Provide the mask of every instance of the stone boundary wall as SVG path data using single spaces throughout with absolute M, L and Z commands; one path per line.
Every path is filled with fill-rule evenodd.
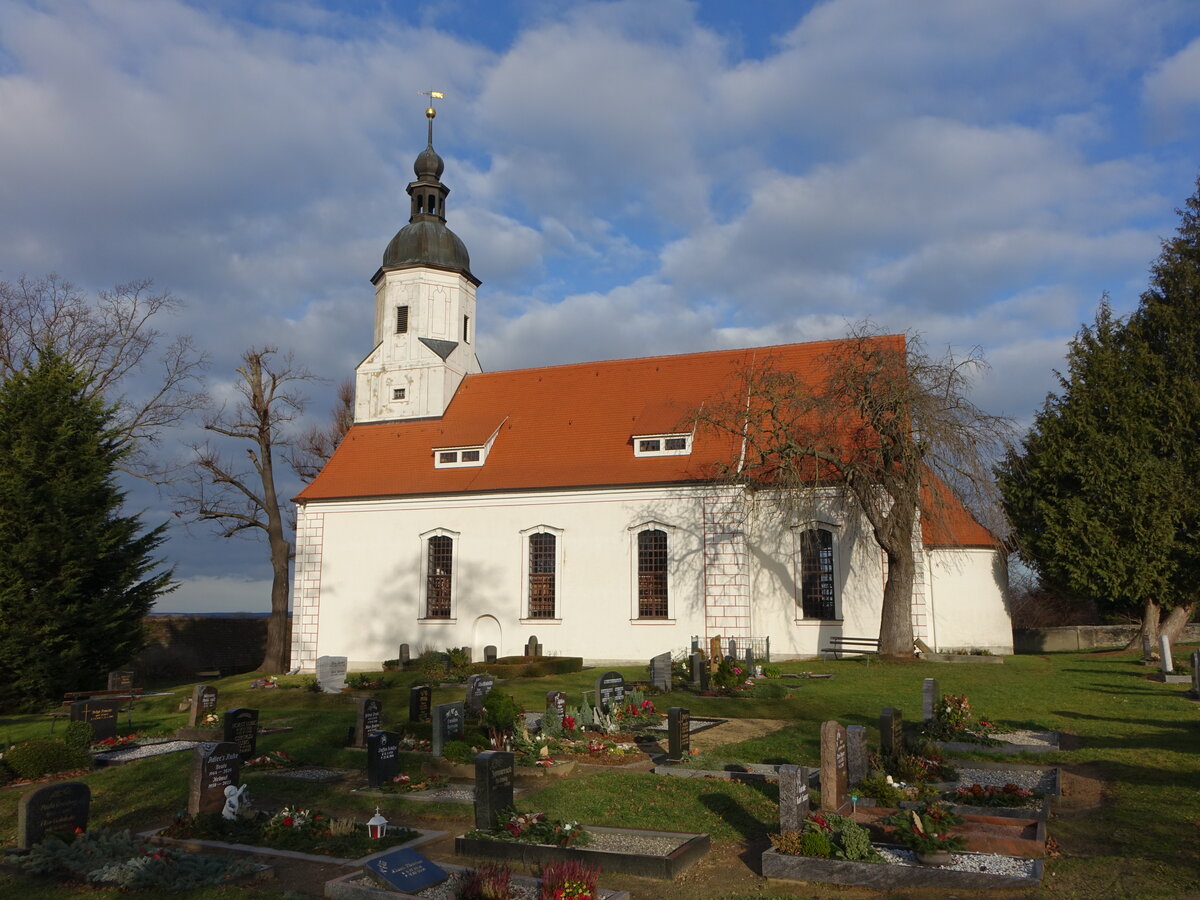
M 1014 653 L 1033 653 L 1059 651 L 1079 651 L 1100 648 L 1125 646 L 1139 631 L 1139 625 L 1080 625 L 1073 626 L 1033 629 L 1014 629 Z M 1182 636 L 1184 640 L 1190 642 L 1200 641 L 1200 622 L 1187 625 Z
M 146 647 L 131 664 L 141 677 L 194 676 L 197 672 L 218 670 L 224 675 L 253 671 L 261 664 L 265 651 L 268 618 L 264 615 L 234 614 L 224 615 L 161 614 L 148 616 L 143 620 L 149 633 Z

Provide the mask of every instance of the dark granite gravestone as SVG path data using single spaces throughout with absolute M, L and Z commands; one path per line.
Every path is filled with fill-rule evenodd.
M 476 674 L 468 677 L 466 683 L 466 699 L 467 709 L 477 713 L 482 707 L 484 697 L 493 689 L 495 681 L 493 676 L 489 674 Z
M 316 679 L 322 691 L 328 693 L 340 693 L 346 686 L 346 678 L 348 663 L 348 657 L 322 656 L 316 660 Z
M 546 709 L 555 711 L 561 719 L 565 715 L 566 709 L 566 693 L 562 691 L 548 691 L 546 694 Z
M 486 645 L 484 649 L 484 663 L 495 663 L 498 657 L 496 645 Z
M 728 642 L 728 650 L 727 657 L 731 660 L 737 661 L 738 647 L 736 639 L 732 638 Z
M 699 692 L 704 693 L 710 691 L 711 687 L 711 677 L 712 673 L 708 664 L 701 665 Z
M 668 710 L 668 759 L 675 760 L 680 760 L 690 756 L 690 712 L 687 708 L 671 707 Z
M 134 676 L 134 671 L 128 669 L 108 672 L 107 687 L 108 691 L 121 690 L 129 690 L 133 688 Z
M 204 724 L 205 717 L 215 713 L 218 697 L 218 689 L 207 685 L 194 685 L 193 690 L 187 728 L 217 728 L 215 723 Z
M 431 749 L 433 757 L 442 757 L 446 742 L 460 738 L 464 734 L 465 704 L 461 702 L 441 704 L 434 708 L 432 720 L 432 734 Z
M 489 830 L 496 827 L 498 818 L 514 808 L 514 755 L 505 751 L 486 751 L 478 754 L 475 759 L 475 828 Z
M 410 688 L 409 722 L 418 722 L 429 721 L 431 717 L 431 687 L 427 685 L 415 685 Z
M 807 767 L 791 765 L 780 765 L 778 770 L 779 782 L 780 831 L 802 831 L 810 809 L 809 785 L 812 771 Z
M 897 757 L 904 749 L 903 738 L 903 716 L 900 708 L 886 707 L 881 710 L 879 723 L 881 750 L 881 754 L 885 759 Z
M 224 791 L 227 786 L 237 786 L 240 772 L 240 757 L 237 745 L 231 742 L 199 743 L 193 752 L 187 811 L 192 816 L 210 813 L 221 813 L 226 800 Z
M 705 660 L 703 654 L 698 651 L 694 651 L 690 656 L 690 674 L 692 687 L 697 690 L 700 689 L 701 677 L 701 672 L 706 670 Z
M 620 707 L 624 703 L 625 685 L 623 676 L 619 672 L 608 671 L 598 677 L 595 682 L 596 703 L 598 708 L 607 713 Z
M 367 739 L 370 734 L 382 730 L 382 703 L 375 698 L 356 698 L 356 718 L 354 747 L 365 748 Z
M 386 782 L 392 780 L 399 770 L 398 754 L 400 735 L 394 732 L 376 731 L 367 737 L 367 779 L 369 787 L 377 787 Z
M 402 667 L 410 661 L 411 655 L 409 644 L 405 643 L 400 643 L 398 650 L 398 662 Z
M 652 658 L 649 665 L 650 681 L 652 687 L 664 692 L 670 692 L 672 684 L 672 656 L 670 652 L 666 652 Z
M 365 869 L 371 878 L 385 888 L 407 894 L 416 894 L 426 888 L 439 884 L 448 878 L 449 874 L 439 866 L 411 848 L 403 848 L 373 857 L 365 864 Z
M 847 772 L 848 784 L 852 786 L 857 785 L 868 773 L 868 755 L 866 726 L 851 725 L 846 727 L 847 751 Z
M 934 719 L 935 713 L 940 702 L 941 697 L 937 680 L 932 678 L 925 678 L 923 684 L 922 707 L 922 716 L 923 722 L 928 723 Z
M 1169 636 L 1165 634 L 1160 634 L 1159 638 L 1160 648 L 1160 667 L 1162 674 L 1173 674 L 1174 672 L 1171 642 Z
M 17 849 L 28 850 L 42 841 L 49 832 L 69 838 L 79 830 L 86 831 L 90 809 L 90 788 L 82 782 L 64 782 L 43 787 L 22 795 L 18 802 L 17 817 Z
M 258 721 L 259 713 L 258 709 L 242 708 L 237 708 L 226 711 L 223 717 L 223 737 L 224 741 L 233 743 L 237 746 L 240 758 L 244 761 L 255 755 L 258 730 Z
M 113 699 L 93 699 L 75 701 L 70 707 L 70 721 L 85 721 L 91 725 L 93 733 L 93 741 L 99 741 L 116 736 L 120 702 Z
M 753 676 L 755 672 L 754 655 L 752 646 L 748 646 L 745 650 L 743 664 L 744 670 L 747 677 Z
M 1194 698 L 1200 699 L 1200 649 L 1191 653 L 1192 683 L 1192 694 Z
M 846 733 L 845 728 L 837 721 L 825 721 L 821 727 L 821 770 L 820 781 L 822 810 L 838 813 L 842 813 L 849 807 L 848 796 L 848 757 Z

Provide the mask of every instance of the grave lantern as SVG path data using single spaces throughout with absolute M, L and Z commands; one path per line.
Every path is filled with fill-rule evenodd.
M 377 807 L 374 815 L 366 824 L 368 828 L 370 838 L 375 840 L 382 839 L 386 834 L 388 820 L 382 816 L 378 807 Z

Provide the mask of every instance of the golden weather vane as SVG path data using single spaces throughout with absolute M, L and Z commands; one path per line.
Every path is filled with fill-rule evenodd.
M 433 105 L 433 101 L 444 99 L 444 92 L 434 90 L 420 91 L 417 93 L 430 98 L 430 104 L 426 110 L 427 117 L 431 119 L 436 116 L 436 110 Z

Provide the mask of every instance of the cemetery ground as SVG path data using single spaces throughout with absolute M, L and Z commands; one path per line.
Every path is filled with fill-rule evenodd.
M 699 696 L 683 689 L 653 698 L 659 710 L 687 706 L 693 718 L 719 717 L 728 723 L 692 735 L 693 747 L 702 752 L 693 765 L 718 769 L 733 762 L 818 765 L 822 721 L 866 726 L 870 746 L 877 747 L 880 708 L 900 707 L 909 723 L 920 720 L 923 678 L 937 678 L 943 693 L 966 694 L 976 712 L 1011 728 L 1062 732 L 1061 751 L 1003 760 L 1064 767 L 1063 794 L 1048 823 L 1052 846 L 1041 888 L 1001 892 L 1002 896 L 1062 898 L 1200 897 L 1200 707 L 1183 686 L 1148 680 L 1153 671 L 1131 654 L 1116 651 L 1016 656 L 999 665 L 799 660 L 780 664 L 783 673 L 832 672 L 834 679 L 779 678 L 790 696 L 779 698 Z M 710 854 L 671 882 L 604 872 L 602 887 L 628 890 L 635 898 L 864 898 L 882 895 L 872 889 L 763 880 L 758 862 L 779 822 L 778 788 L 774 783 L 664 777 L 650 773 L 645 755 L 626 767 L 579 767 L 567 777 L 541 779 L 517 796 L 516 809 L 589 824 L 708 833 L 713 840 Z M 471 806 L 353 792 L 364 785 L 365 751 L 347 748 L 347 729 L 355 722 L 355 695 L 380 699 L 386 729 L 428 737 L 430 726 L 408 724 L 408 689 L 420 679 L 416 672 L 381 673 L 386 686 L 331 695 L 304 690 L 305 676 L 278 679 L 284 688 L 251 688 L 252 674 L 216 680 L 221 711 L 241 706 L 260 710 L 257 754 L 281 750 L 302 765 L 346 770 L 345 780 L 324 784 L 279 777 L 262 768 L 244 768 L 242 777 L 257 807 L 298 805 L 365 822 L 378 804 L 391 823 L 447 832 L 448 836 L 420 849 L 442 863 L 472 864 L 453 854 L 453 837 L 472 827 Z M 42 781 L 84 781 L 92 792 L 91 828 L 145 830 L 168 825 L 186 804 L 192 752 L 186 750 L 85 772 L 63 773 Z M 348 871 L 334 864 L 271 862 L 277 874 L 273 881 L 192 890 L 179 896 L 198 898 L 321 896 L 324 881 Z M 139 736 L 168 735 L 186 723 L 179 702 L 192 694 L 192 683 L 146 686 L 169 694 L 138 699 L 132 710 L 132 728 Z M 565 690 L 572 706 L 591 688 L 598 670 L 496 682 L 529 711 L 543 710 L 547 690 Z M 76 887 L 0 868 L 0 897 L 37 898 L 147 896 L 155 894 Z M 51 719 L 37 715 L 0 717 L 2 746 L 49 734 Z M 0 845 L 10 849 L 17 841 L 17 802 L 29 783 L 0 787 Z M 401 771 L 420 779 L 423 754 L 401 753 Z M 966 896 L 968 891 L 891 890 L 894 897 Z M 434 687 L 433 704 L 462 700 L 463 687 Z M 646 680 L 645 666 L 617 667 L 629 682 Z M 953 761 L 990 758 L 985 750 Z M 121 713 L 119 733 L 126 733 L 129 713 Z

